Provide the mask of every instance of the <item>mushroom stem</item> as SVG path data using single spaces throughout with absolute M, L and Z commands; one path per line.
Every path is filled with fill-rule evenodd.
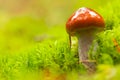
M 95 62 L 89 60 L 89 56 L 88 53 L 90 48 L 92 44 L 94 39 L 94 35 L 92 34 L 85 34 L 83 35 L 84 34 L 80 35 L 80 37 L 78 39 L 78 47 L 79 57 L 79 61 L 82 62 L 83 65 L 87 68 L 88 68 L 89 71 L 95 71 L 96 68 L 95 63 Z

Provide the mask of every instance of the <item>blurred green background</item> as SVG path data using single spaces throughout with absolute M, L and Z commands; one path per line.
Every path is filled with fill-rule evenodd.
M 57 39 L 65 37 L 67 37 L 67 34 L 65 30 L 65 26 L 66 22 L 70 15 L 80 7 L 84 7 L 83 6 L 92 8 L 99 12 L 98 8 L 102 6 L 105 6 L 111 0 L 89 0 L 91 1 L 85 0 L 75 0 L 71 1 L 67 0 L 0 0 L 0 53 L 3 54 L 12 54 L 22 50 L 25 49 L 29 48 L 29 47 L 34 45 L 36 42 L 40 42 L 47 39 Z

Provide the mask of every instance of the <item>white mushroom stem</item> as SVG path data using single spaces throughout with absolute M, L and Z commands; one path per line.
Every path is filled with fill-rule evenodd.
M 94 34 L 92 32 L 92 34 L 88 32 L 86 33 L 88 34 L 84 33 L 83 35 L 83 32 L 80 36 L 79 38 L 78 36 L 78 47 L 79 57 L 79 61 L 82 62 L 83 65 L 90 70 L 93 70 L 91 71 L 95 70 L 95 62 L 91 61 L 90 62 L 88 57 L 89 57 L 88 53 L 93 42 L 94 38 Z

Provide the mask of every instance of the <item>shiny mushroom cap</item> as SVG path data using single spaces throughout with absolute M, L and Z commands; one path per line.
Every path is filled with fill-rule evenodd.
M 83 8 L 79 8 L 68 20 L 66 24 L 66 30 L 69 35 L 73 36 L 78 33 L 84 30 L 89 29 L 95 29 L 99 30 L 104 29 L 105 25 L 105 23 L 101 15 L 96 12 L 93 10 L 88 8 L 82 7 Z

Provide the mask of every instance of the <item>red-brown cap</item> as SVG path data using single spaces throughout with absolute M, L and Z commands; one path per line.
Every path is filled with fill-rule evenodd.
M 99 29 L 103 29 L 105 27 L 105 23 L 101 15 L 96 12 L 93 10 L 88 8 L 82 7 L 83 8 L 79 8 L 68 20 L 66 24 L 66 27 L 67 33 L 71 35 L 71 36 L 77 34 L 75 33 L 79 32 L 84 29 L 84 30 L 87 29 L 91 28 L 90 29 L 92 28 Z

